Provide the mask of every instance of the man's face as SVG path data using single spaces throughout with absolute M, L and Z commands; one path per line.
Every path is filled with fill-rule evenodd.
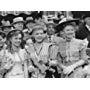
M 54 26 L 53 25 L 49 25 L 47 29 L 48 29 L 48 33 L 51 35 L 53 35 L 55 33 Z
M 86 24 L 90 26 L 90 17 L 88 17 L 86 18 L 85 19 Z
M 22 30 L 23 30 L 23 23 L 19 22 L 19 23 L 14 24 L 15 29 Z

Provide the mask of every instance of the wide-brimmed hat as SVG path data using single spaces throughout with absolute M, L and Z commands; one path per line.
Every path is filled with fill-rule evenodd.
M 73 25 L 73 22 L 78 23 L 79 21 L 79 19 L 67 18 L 63 18 L 55 28 L 57 31 L 62 31 L 65 26 L 70 24 Z
M 25 24 L 31 23 L 35 23 L 35 22 L 32 17 L 27 17 L 26 20 Z
M 1 28 L 10 27 L 12 27 L 12 24 L 11 26 L 10 21 L 1 21 L 2 25 Z
M 16 24 L 17 23 L 21 23 L 19 22 L 24 23 L 23 17 L 17 17 L 13 19 L 13 21 L 12 25 Z

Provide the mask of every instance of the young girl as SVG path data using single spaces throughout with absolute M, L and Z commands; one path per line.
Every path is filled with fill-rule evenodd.
M 27 70 L 28 72 L 27 67 L 27 58 L 26 57 L 27 55 L 24 49 L 22 41 L 23 41 L 23 37 L 24 37 L 22 32 L 18 30 L 12 30 L 14 31 L 10 31 L 7 36 L 7 42 L 8 40 L 7 44 L 8 44 L 6 52 L 5 57 L 3 64 L 3 68 L 7 70 L 7 72 L 5 76 L 5 78 L 24 78 L 28 77 L 28 73 Z

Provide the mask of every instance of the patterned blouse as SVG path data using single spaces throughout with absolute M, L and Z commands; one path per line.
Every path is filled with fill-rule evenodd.
M 65 42 L 67 41 L 63 39 L 59 44 L 60 45 L 55 45 L 52 47 L 51 54 L 51 58 L 52 56 L 55 60 L 56 59 L 60 60 L 63 64 L 68 65 L 70 65 L 76 62 L 78 62 L 76 61 L 83 59 L 81 60 L 86 60 L 86 56 L 87 58 L 86 53 L 86 47 L 82 40 L 79 40 L 74 38 L 70 41 L 72 42 Z
M 24 49 L 20 49 L 19 52 L 16 52 L 12 54 L 7 50 L 6 50 L 5 54 L 5 58 L 3 62 L 3 68 L 9 70 L 9 71 L 6 75 L 6 77 L 11 77 L 9 78 L 14 77 L 21 77 L 19 78 L 25 77 L 26 73 L 25 75 L 25 70 L 24 65 L 26 58 L 26 53 Z

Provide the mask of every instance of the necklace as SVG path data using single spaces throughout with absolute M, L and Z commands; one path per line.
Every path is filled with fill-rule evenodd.
M 34 49 L 37 55 L 39 56 L 41 52 L 43 47 L 43 42 L 39 48 L 35 48 L 37 47 L 34 45 Z

